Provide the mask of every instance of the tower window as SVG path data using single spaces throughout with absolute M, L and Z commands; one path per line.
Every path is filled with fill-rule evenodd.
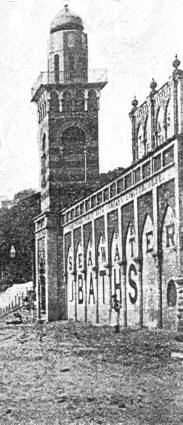
M 170 280 L 168 284 L 167 291 L 167 303 L 169 307 L 174 307 L 176 306 L 177 298 L 177 294 L 175 282 L 172 280 Z
M 82 91 L 80 90 L 79 89 L 76 93 L 75 106 L 76 111 L 84 111 L 84 95 Z
M 65 93 L 64 91 L 62 103 L 63 107 L 63 113 L 71 113 L 72 111 L 72 100 L 71 93 L 68 91 L 66 91 Z
M 70 52 L 69 55 L 69 69 L 72 73 L 73 72 L 75 67 L 75 65 L 74 61 L 75 63 L 74 58 L 74 52 Z
M 59 56 L 57 53 L 54 57 L 54 78 L 55 82 L 59 82 Z

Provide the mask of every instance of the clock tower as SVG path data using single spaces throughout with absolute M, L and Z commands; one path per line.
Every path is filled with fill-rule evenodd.
M 101 91 L 107 83 L 105 71 L 88 71 L 88 47 L 87 38 L 81 18 L 70 12 L 67 5 L 53 20 L 50 27 L 50 36 L 48 44 L 48 67 L 46 72 L 41 72 L 32 90 L 32 102 L 37 103 L 38 119 L 38 140 L 40 164 L 41 214 L 35 219 L 36 259 L 36 282 L 38 306 L 38 319 L 45 317 L 47 321 L 66 317 L 65 310 L 66 303 L 65 298 L 66 290 L 64 286 L 65 280 L 63 258 L 63 248 L 62 225 L 60 219 L 60 211 L 70 204 L 89 188 L 92 188 L 99 174 L 98 123 L 99 100 Z
M 67 5 L 53 20 L 50 27 L 50 36 L 48 44 L 48 67 L 47 72 L 42 72 L 32 90 L 32 101 L 37 103 L 38 109 L 38 138 L 40 161 L 40 178 L 42 210 L 54 210 L 66 206 L 69 192 L 70 200 L 81 191 L 82 185 L 90 186 L 95 181 L 99 174 L 98 127 L 98 120 L 99 100 L 101 91 L 106 84 L 106 71 L 92 71 L 92 74 L 88 69 L 88 45 L 87 38 L 81 18 L 70 12 Z

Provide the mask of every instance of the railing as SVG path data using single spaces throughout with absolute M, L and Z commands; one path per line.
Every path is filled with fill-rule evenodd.
M 80 72 L 77 72 L 67 73 L 63 71 L 57 72 L 41 72 L 34 85 L 31 90 L 32 99 L 34 97 L 37 91 L 41 85 L 56 84 L 61 84 L 82 83 L 88 83 L 107 82 L 107 71 L 106 69 L 102 69 L 96 70 L 98 69 L 94 70 L 88 70 L 88 73 L 84 71 L 79 73 Z
M 62 224 L 65 225 L 71 221 L 74 220 L 98 207 L 99 205 L 103 205 L 104 203 L 113 199 L 120 194 L 125 193 L 130 190 L 137 185 L 138 185 L 160 172 L 168 166 L 168 167 L 174 164 L 174 142 L 169 143 L 165 146 L 159 146 L 156 152 L 151 153 L 148 158 L 142 160 L 137 164 L 132 165 L 130 168 L 119 177 L 112 182 L 108 183 L 108 185 L 104 186 L 66 210 L 62 214 Z

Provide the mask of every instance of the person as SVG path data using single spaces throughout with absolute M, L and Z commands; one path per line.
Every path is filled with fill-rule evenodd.
M 116 314 L 116 318 L 115 333 L 119 333 L 119 329 L 120 315 L 121 304 L 119 300 L 117 299 L 117 295 L 115 294 L 113 295 L 112 296 L 112 308 L 115 310 Z

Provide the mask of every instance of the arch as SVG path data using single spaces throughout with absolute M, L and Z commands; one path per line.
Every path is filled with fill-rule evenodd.
M 145 152 L 144 139 L 145 141 L 144 136 L 144 127 L 142 123 L 139 123 L 137 131 L 137 142 L 138 152 L 137 156 L 138 154 L 138 159 L 142 158 L 144 156 Z
M 105 238 L 101 235 L 99 239 L 99 241 L 97 245 L 98 269 L 98 307 L 99 313 L 98 311 L 99 322 L 102 324 L 106 324 L 109 322 L 110 300 L 110 286 L 109 277 L 107 274 L 106 266 L 107 260 L 107 251 L 106 242 Z
M 68 90 L 66 90 L 65 92 L 64 90 L 62 102 L 62 107 L 63 113 L 71 113 L 72 111 L 72 96 L 70 91 Z
M 128 223 L 124 239 L 124 252 L 125 258 L 126 260 L 128 256 L 127 247 L 127 242 L 129 238 L 129 234 L 133 237 L 135 237 L 135 232 L 134 225 L 132 221 L 128 221 L 130 222 Z M 135 254 L 135 252 L 133 252 L 134 255 L 131 255 L 131 257 L 135 256 Z
M 95 90 L 94 91 L 93 89 L 89 91 L 88 96 L 88 108 L 89 112 L 93 112 L 97 111 L 97 96 Z
M 167 301 L 168 307 L 175 307 L 177 303 L 177 291 L 175 283 L 173 279 L 172 279 L 168 282 L 167 289 Z
M 164 212 L 161 229 L 161 237 L 160 235 L 161 247 L 162 251 L 166 248 L 175 247 L 176 243 L 175 236 L 175 214 L 173 209 L 168 203 L 167 205 Z M 166 232 L 165 230 L 166 227 Z
M 177 242 L 176 238 L 175 217 L 173 208 L 169 205 L 167 205 L 165 210 L 164 217 L 162 224 L 161 235 L 162 264 L 161 279 L 161 301 L 162 321 L 163 327 L 170 329 L 176 329 L 177 325 L 176 303 L 171 301 L 171 295 L 174 291 L 174 297 L 176 292 L 176 288 L 172 289 L 172 282 L 170 285 L 169 283 L 176 280 L 178 271 L 177 262 L 176 246 Z
M 83 131 L 78 127 L 70 127 L 64 131 L 62 135 L 63 157 L 63 165 L 64 163 L 63 172 L 63 178 L 69 181 L 84 181 L 85 179 L 85 135 Z
M 117 231 L 114 231 L 111 240 L 111 255 L 112 275 L 112 295 L 116 294 L 117 298 L 121 303 L 121 273 L 120 262 L 122 258 L 122 256 L 120 244 L 119 235 Z
M 169 204 L 167 203 L 165 207 L 162 219 L 161 225 L 159 231 L 159 244 L 162 250 L 162 239 L 163 229 L 167 215 L 168 212 L 171 212 L 173 218 L 174 217 L 175 219 L 175 211 L 173 207 Z
M 60 55 L 56 54 L 54 56 L 54 80 L 57 84 L 59 81 L 59 56 Z
M 141 231 L 139 237 L 139 245 L 140 253 L 143 254 L 143 241 L 144 229 L 147 227 L 152 227 L 153 229 L 153 222 L 151 217 L 149 213 L 147 211 L 144 217 L 144 220 Z
M 94 258 L 93 245 L 91 239 L 88 242 L 86 253 L 87 272 L 86 275 L 86 292 L 87 314 L 87 318 L 90 322 L 95 323 L 99 320 L 97 320 L 98 314 L 98 294 L 96 278 L 95 271 L 94 262 Z
M 166 139 L 168 139 L 173 136 L 174 130 L 173 125 L 172 114 L 173 112 L 171 110 L 172 103 L 171 99 L 168 99 L 165 109 L 165 119 L 164 117 L 165 125 L 165 131 Z
M 165 139 L 165 115 L 164 110 L 162 106 L 160 107 L 159 105 L 159 107 L 156 114 L 155 127 L 155 132 L 156 146 L 158 146 L 163 143 L 164 143 Z
M 158 323 L 159 299 L 158 271 L 155 263 L 154 254 L 154 233 L 153 222 L 149 214 L 146 214 L 143 227 L 142 236 L 142 286 L 143 288 L 141 296 L 141 304 L 143 307 L 143 322 L 144 326 L 151 328 L 157 327 Z
M 82 90 L 78 90 L 76 91 L 75 104 L 75 110 L 78 112 L 83 112 L 84 110 L 84 94 Z

